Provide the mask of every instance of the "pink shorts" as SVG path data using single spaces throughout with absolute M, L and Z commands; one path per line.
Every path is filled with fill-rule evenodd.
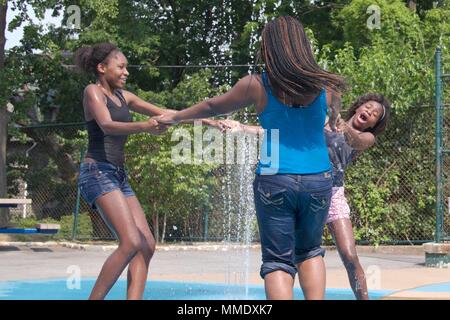
M 332 196 L 328 216 L 326 222 L 327 224 L 340 219 L 350 219 L 350 209 L 344 194 L 344 187 L 332 187 Z

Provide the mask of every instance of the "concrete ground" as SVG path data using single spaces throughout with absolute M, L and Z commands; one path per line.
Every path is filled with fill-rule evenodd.
M 247 273 L 249 283 L 263 285 L 258 273 L 261 261 L 259 245 L 251 246 L 246 249 L 238 246 L 218 244 L 199 244 L 197 245 L 175 245 L 159 246 L 151 263 L 149 276 L 150 280 L 164 280 L 194 282 L 208 282 L 230 284 L 241 284 Z M 359 258 L 366 273 L 369 290 L 388 290 L 393 292 L 385 298 L 389 299 L 450 299 L 450 268 L 425 268 L 425 257 L 421 246 L 396 247 L 358 247 Z M 96 278 L 105 260 L 115 248 L 115 244 L 85 245 L 73 243 L 28 243 L 0 242 L 0 281 L 43 279 L 66 279 L 71 266 L 78 266 L 83 278 Z M 337 288 L 348 289 L 349 285 L 346 272 L 336 251 L 330 246 L 325 257 L 327 269 L 327 288 Z M 125 271 L 121 277 L 127 276 Z

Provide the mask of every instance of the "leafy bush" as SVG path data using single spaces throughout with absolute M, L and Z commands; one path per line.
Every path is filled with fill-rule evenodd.
M 60 220 L 49 218 L 37 220 L 37 219 L 33 217 L 23 218 L 15 217 L 12 221 L 19 228 L 35 228 L 36 224 L 43 223 L 56 224 L 60 224 L 61 229 L 59 230 L 57 234 L 51 235 L 15 235 L 19 241 L 29 241 L 62 240 L 72 240 L 73 227 L 74 219 L 72 214 L 70 215 L 62 216 Z M 91 221 L 87 213 L 79 214 L 77 222 L 77 236 L 81 237 L 90 238 L 92 237 L 92 228 Z

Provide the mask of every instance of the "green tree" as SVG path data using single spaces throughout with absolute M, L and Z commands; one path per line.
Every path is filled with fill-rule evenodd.
M 403 1 L 375 1 L 381 8 L 381 28 L 371 30 L 364 26 L 367 18 L 366 9 L 374 2 L 361 0 L 354 1 L 336 14 L 334 22 L 336 27 L 344 30 L 344 47 L 336 49 L 330 44 L 324 46 L 321 51 L 321 63 L 331 70 L 346 76 L 352 90 L 345 95 L 345 105 L 349 105 L 356 97 L 367 92 L 379 92 L 385 94 L 393 103 L 393 117 L 386 133 L 379 139 L 377 146 L 365 153 L 347 173 L 347 188 L 354 213 L 353 217 L 358 239 L 365 239 L 377 243 L 393 239 L 411 240 L 417 239 L 418 235 L 427 235 L 428 239 L 432 239 L 434 220 L 434 118 L 432 106 L 434 98 L 434 53 L 437 46 L 445 48 L 444 69 L 449 68 L 448 59 L 448 19 L 450 12 L 446 6 L 440 6 L 424 11 L 421 15 L 417 15 L 406 7 Z
M 199 216 L 199 212 L 213 208 L 209 193 L 218 183 L 213 174 L 218 165 L 176 163 L 172 159 L 172 149 L 178 142 L 173 130 L 180 130 L 178 126 L 170 129 L 168 133 L 161 136 L 154 136 L 146 134 L 132 135 L 127 145 L 127 165 L 132 181 L 133 188 L 135 189 L 148 217 L 153 223 L 156 239 L 164 242 L 166 237 L 167 221 L 171 221 L 173 225 L 177 224 L 185 236 L 189 235 L 191 228 L 198 228 L 199 222 L 191 219 Z M 153 93 L 140 91 L 139 96 L 160 104 L 174 107 L 181 106 L 186 107 L 206 97 L 220 93 L 223 88 L 212 89 L 208 79 L 212 78 L 212 72 L 203 70 L 183 79 L 172 92 Z M 195 138 L 192 125 L 185 126 L 184 131 L 190 138 Z M 191 149 L 192 156 L 195 150 Z M 193 139 L 191 145 L 193 149 Z
M 2 99 L 2 95 L 0 93 L 0 198 L 4 198 L 6 195 L 6 153 L 7 131 L 7 124 L 9 120 L 9 116 L 6 107 L 6 101 Z M 7 88 L 4 88 L 5 78 L 3 68 L 4 70 L 5 50 L 5 45 L 6 41 L 5 34 L 6 25 L 7 1 L 3 0 L 0 3 L 0 89 L 2 92 Z M 8 219 L 8 213 L 5 209 L 0 209 L 0 226 L 5 224 Z
M 72 63 L 67 51 L 76 48 L 76 33 L 81 33 L 88 40 L 102 39 L 104 41 L 112 34 L 105 31 L 114 31 L 113 25 L 106 24 L 117 10 L 118 1 L 81 1 L 76 4 L 85 9 L 81 18 L 84 30 L 67 28 L 66 23 L 70 13 L 66 10 L 74 2 L 62 0 L 58 1 L 44 0 L 31 2 L 20 0 L 14 1 L 2 1 L 2 17 L 8 6 L 16 15 L 7 28 L 12 31 L 25 23 L 24 34 L 21 45 L 9 50 L 4 60 L 6 65 L 0 71 L 0 105 L 5 105 L 11 98 L 15 108 L 13 115 L 6 114 L 2 106 L 0 115 L 8 115 L 0 118 L 4 122 L 10 121 L 22 126 L 78 121 L 82 121 L 81 92 L 88 79 L 65 66 Z M 73 197 L 61 196 L 63 190 L 67 189 L 68 185 L 74 186 L 78 169 L 73 152 L 79 136 L 71 130 L 65 131 L 27 128 L 20 131 L 12 127 L 7 131 L 3 124 L 1 128 L 0 141 L 6 141 L 6 132 L 17 138 L 22 139 L 26 137 L 37 143 L 36 154 L 46 155 L 46 159 L 35 157 L 28 159 L 14 155 L 14 161 L 23 165 L 27 164 L 31 171 L 27 175 L 31 182 L 29 188 L 39 190 L 41 185 L 54 185 L 54 193 L 49 190 L 48 203 L 58 201 L 61 206 L 59 215 L 68 213 L 73 204 Z M 63 23 L 61 27 L 48 26 L 49 31 L 45 30 L 43 20 L 45 11 L 50 9 L 56 15 L 63 15 Z M 7 164 L 2 161 L 0 175 L 1 181 L 0 192 L 6 193 L 5 175 Z M 51 174 L 45 178 L 39 175 L 46 169 L 51 169 Z M 34 11 L 38 21 L 31 21 L 29 9 Z M 12 188 L 11 181 L 15 176 L 13 171 L 8 184 Z M 4 27 L 1 33 L 0 39 L 4 39 Z M 0 57 L 4 57 L 3 43 Z M 3 27 L 6 20 L 1 19 Z
M 438 0 L 435 9 L 432 1 L 416 1 L 416 13 L 408 8 L 409 0 L 336 0 L 332 2 L 301 0 L 224 0 L 154 1 L 56 0 L 50 1 L 0 0 L 0 120 L 21 125 L 83 121 L 81 101 L 83 87 L 95 79 L 73 72 L 70 54 L 82 45 L 111 40 L 122 49 L 132 65 L 128 88 L 147 100 L 172 108 L 180 109 L 220 92 L 248 71 L 248 67 L 236 68 L 219 68 L 202 71 L 182 66 L 204 64 L 253 64 L 261 30 L 267 21 L 281 15 L 294 15 L 300 18 L 310 34 L 320 61 L 328 69 L 346 76 L 352 89 L 343 96 L 347 106 L 356 96 L 369 91 L 383 92 L 393 101 L 395 120 L 393 126 L 403 126 L 416 112 L 414 108 L 433 103 L 433 56 L 436 45 L 443 47 L 445 71 L 449 69 L 449 0 Z M 420 229 L 429 232 L 429 222 L 415 223 L 413 213 L 426 214 L 433 202 L 425 190 L 432 190 L 433 178 L 428 176 L 423 183 L 417 174 L 406 179 L 404 172 L 411 166 L 429 166 L 428 147 L 432 142 L 432 128 L 413 117 L 418 131 L 410 130 L 403 135 L 413 147 L 409 158 L 390 158 L 388 152 L 403 153 L 397 149 L 399 134 L 387 135 L 379 144 L 389 146 L 384 155 L 376 148 L 363 156 L 349 175 L 349 187 L 358 219 L 359 237 L 384 240 L 389 232 L 404 238 Z M 171 136 L 155 137 L 139 135 L 130 138 L 129 153 L 137 156 L 128 159 L 133 176 L 139 177 L 134 186 L 148 208 L 149 219 L 159 215 L 163 221 L 182 221 L 188 225 L 195 223 L 187 218 L 186 212 L 199 212 L 208 202 L 202 185 L 212 186 L 218 183 L 210 175 L 218 168 L 174 167 L 170 161 Z M 79 154 L 75 152 L 85 141 L 85 136 L 76 131 L 54 131 L 49 135 L 39 135 L 36 130 L 18 130 L 10 125 L 8 132 L 17 139 L 37 141 L 46 155 L 45 159 L 33 157 L 27 161 L 14 158 L 15 162 L 27 163 L 38 173 L 31 178 L 36 189 L 47 185 L 50 190 L 67 190 L 73 187 Z M 22 23 L 28 22 L 21 44 L 5 53 L 4 48 L 7 8 L 18 14 L 9 27 L 11 31 Z M 29 7 L 34 9 L 39 20 L 47 9 L 64 16 L 62 26 L 45 29 L 42 21 L 30 23 Z M 376 3 L 381 9 L 380 29 L 367 29 L 367 7 Z M 82 11 L 80 29 L 66 27 L 70 14 L 67 10 L 69 5 L 78 5 Z M 14 101 L 15 110 L 12 115 L 6 114 L 4 106 L 25 83 L 31 84 L 28 93 Z M 401 196 L 400 183 L 417 194 L 411 197 L 419 206 Z M 4 163 L 0 165 L 0 194 L 6 189 Z M 6 142 L 6 124 L 0 126 L 0 147 Z M 385 179 L 377 181 L 378 168 L 386 168 Z M 12 168 L 8 179 L 17 178 L 19 170 Z M 156 67 L 160 65 L 182 65 L 176 68 Z M 0 148 L 0 160 L 6 156 L 6 150 Z M 396 219 L 396 213 L 401 213 L 401 219 Z

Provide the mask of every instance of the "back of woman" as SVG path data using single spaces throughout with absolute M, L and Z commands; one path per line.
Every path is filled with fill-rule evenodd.
M 224 94 L 199 103 L 176 114 L 163 116 L 156 118 L 159 123 L 173 124 L 186 119 L 195 119 L 229 113 L 251 105 L 256 107 L 261 125 L 266 131 L 254 184 L 254 195 L 262 252 L 262 264 L 259 275 L 265 280 L 266 296 L 270 299 L 292 299 L 295 274 L 298 270 L 300 283 L 306 299 L 323 299 L 325 289 L 325 269 L 323 261 L 324 250 L 320 247 L 322 235 L 331 197 L 332 179 L 331 167 L 323 132 L 327 107 L 327 98 L 331 92 L 339 93 L 345 86 L 342 78 L 320 68 L 314 58 L 309 41 L 301 23 L 293 17 L 279 17 L 269 22 L 262 31 L 260 57 L 266 70 L 260 75 L 248 75 L 239 80 L 233 88 Z
M 266 134 L 263 140 L 260 161 L 256 170 L 256 174 L 307 174 L 318 173 L 330 170 L 330 163 L 327 154 L 327 150 L 323 134 L 320 130 L 323 126 L 327 112 L 326 91 L 324 88 L 316 97 L 312 102 L 305 106 L 293 107 L 282 103 L 273 93 L 268 81 L 267 73 L 263 73 L 262 78 L 267 98 L 267 104 L 264 108 L 263 112 L 257 115 L 262 128 L 266 130 Z M 267 154 L 269 161 L 264 162 Z M 271 150 L 270 155 L 267 150 Z

